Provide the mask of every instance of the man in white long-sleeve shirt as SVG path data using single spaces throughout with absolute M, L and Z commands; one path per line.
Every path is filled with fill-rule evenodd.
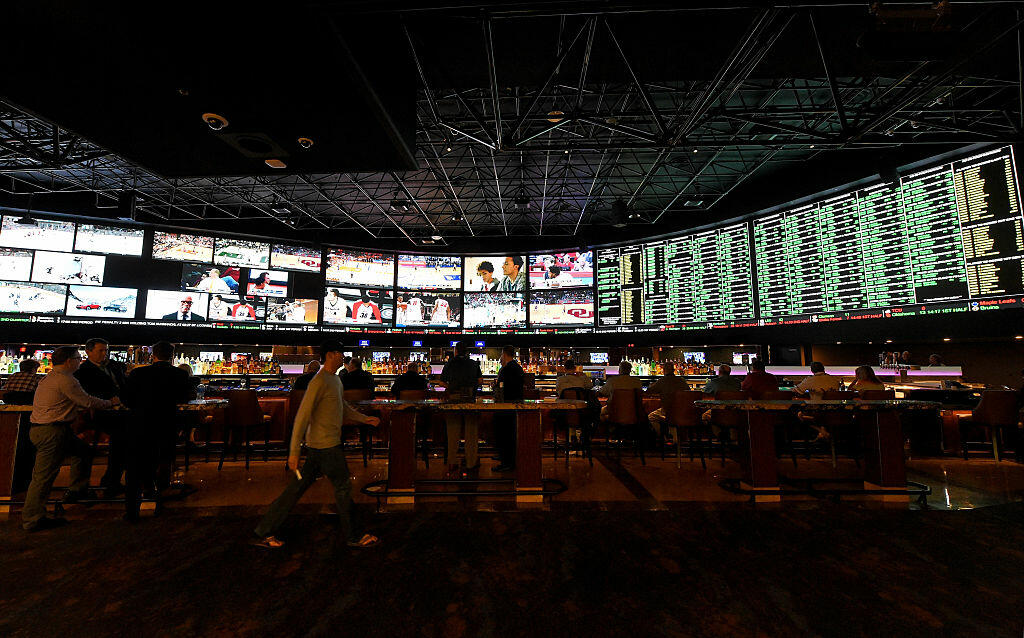
M 379 425 L 379 419 L 361 414 L 343 400 L 343 383 L 335 372 L 343 365 L 342 344 L 338 341 L 327 341 L 320 347 L 320 357 L 324 365 L 309 383 L 295 417 L 287 465 L 295 474 L 254 531 L 259 546 L 277 548 L 284 543 L 274 535 L 296 503 L 322 473 L 334 484 L 341 529 L 349 546 L 361 548 L 375 546 L 380 540 L 369 534 L 359 534 L 352 516 L 351 481 L 342 443 L 342 425 L 346 422 L 362 423 L 374 426 Z M 302 469 L 298 471 L 301 444 L 304 440 L 307 448 L 307 457 Z
M 101 399 L 85 392 L 80 383 L 73 375 L 83 361 L 76 346 L 63 346 L 55 349 L 52 358 L 53 368 L 39 383 L 35 391 L 29 436 L 36 449 L 36 454 L 31 482 L 28 489 L 22 514 L 22 526 L 27 531 L 39 531 L 67 523 L 63 518 L 47 518 L 45 504 L 64 458 L 71 457 L 71 485 L 64 497 L 65 502 L 75 502 L 86 494 L 89 482 L 92 456 L 91 447 L 75 435 L 71 427 L 79 412 L 85 409 L 108 409 L 120 403 L 116 396 L 111 400 Z

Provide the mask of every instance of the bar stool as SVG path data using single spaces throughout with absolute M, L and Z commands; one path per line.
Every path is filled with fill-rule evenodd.
M 851 445 L 856 445 L 855 450 L 859 451 L 860 446 L 855 444 L 856 438 L 855 430 L 856 416 L 854 412 L 825 411 L 817 416 L 815 420 L 818 424 L 825 428 L 829 435 L 830 450 L 833 468 L 837 468 L 837 440 L 848 435 L 848 439 L 842 440 L 851 442 Z M 823 393 L 823 400 L 836 400 L 851 401 L 858 398 L 857 393 L 850 391 L 827 391 Z M 859 468 L 859 456 L 856 452 L 852 455 Z
M 268 461 L 268 454 L 271 417 L 264 413 L 258 401 L 258 393 L 254 390 L 230 390 L 223 393 L 228 402 L 225 417 L 223 443 L 218 469 L 221 470 L 229 445 L 236 445 L 235 434 L 241 432 L 245 448 L 245 468 L 249 469 L 251 453 L 251 438 L 252 430 L 263 428 L 265 433 L 264 462 Z
M 805 427 L 799 415 L 790 411 L 783 412 L 779 411 L 768 412 L 768 418 L 772 420 L 773 424 L 782 428 L 782 439 L 785 446 L 789 451 L 793 465 L 797 467 L 796 452 L 794 442 L 793 432 Z M 783 400 L 788 401 L 799 400 L 792 392 L 779 390 L 766 391 L 761 394 L 760 400 Z M 778 431 L 776 431 L 776 443 L 778 446 L 779 438 Z M 803 439 L 806 445 L 807 437 L 805 432 Z M 807 458 L 810 456 L 808 447 Z
M 646 432 L 646 416 L 642 412 L 642 393 L 640 389 L 628 390 L 628 389 L 613 391 L 607 405 L 608 415 L 609 438 L 616 435 L 618 442 L 616 447 L 617 458 L 621 459 L 621 436 L 624 430 L 632 435 L 634 442 L 634 454 L 639 453 L 642 464 L 646 465 L 643 447 L 643 437 Z
M 579 427 L 581 434 L 581 446 L 584 453 L 590 460 L 590 464 L 593 465 L 592 450 L 590 445 L 592 422 L 592 416 L 588 407 L 582 410 L 566 411 L 557 411 L 552 414 L 552 431 L 554 451 L 554 458 L 558 458 L 558 429 L 565 429 L 565 463 L 568 468 L 571 452 L 571 430 Z M 569 387 L 562 390 L 559 399 L 567 400 L 588 401 L 590 391 L 581 387 Z
M 422 411 L 418 410 L 414 413 L 414 430 L 419 440 L 420 447 L 425 464 L 427 469 L 429 469 L 429 426 L 431 422 L 429 411 L 424 410 Z M 398 395 L 398 400 L 417 401 L 422 401 L 427 399 L 427 390 L 401 390 Z M 426 414 L 426 427 L 420 427 L 423 425 L 420 419 L 420 412 Z
M 373 458 L 371 427 L 364 424 L 342 425 L 342 436 L 344 441 L 344 434 L 346 430 L 356 429 L 359 434 L 363 463 L 364 467 L 368 467 L 368 460 Z M 372 400 L 375 392 L 371 389 L 352 389 L 343 391 L 343 400 L 347 403 L 354 404 L 360 401 Z
M 671 394 L 667 404 L 662 406 L 665 417 L 665 428 L 675 428 L 676 438 L 676 446 L 677 468 L 681 468 L 681 450 L 682 432 L 685 431 L 687 437 L 690 462 L 694 457 L 694 441 L 698 441 L 698 448 L 702 467 L 706 470 L 706 462 L 703 443 L 704 439 L 701 431 L 703 427 L 699 411 L 694 403 L 703 397 L 702 391 L 687 391 L 679 390 Z M 663 431 L 662 442 L 662 459 L 664 461 L 665 439 Z
M 1017 427 L 1019 416 L 1018 395 L 1015 391 L 987 390 L 982 393 L 981 400 L 970 416 L 960 418 L 959 422 L 963 459 L 968 459 L 968 445 L 967 436 L 980 429 L 985 432 L 985 438 L 991 440 L 993 457 L 997 462 L 1001 461 L 999 450 L 999 441 L 1004 429 Z M 1015 450 L 1019 460 L 1021 451 Z
M 731 441 L 732 433 L 746 425 L 746 413 L 736 410 L 712 409 L 709 416 L 711 426 L 719 428 L 718 438 L 721 448 L 721 463 L 724 468 L 727 443 L 727 438 Z M 744 391 L 719 391 L 714 396 L 714 400 L 749 400 L 750 394 Z M 713 428 L 711 435 L 714 436 Z

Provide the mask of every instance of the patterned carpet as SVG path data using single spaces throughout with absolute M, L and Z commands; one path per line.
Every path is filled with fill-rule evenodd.
M 355 554 L 339 541 L 330 518 L 299 509 L 284 530 L 289 545 L 275 552 L 248 546 L 246 536 L 257 520 L 256 509 L 174 510 L 133 527 L 105 516 L 87 517 L 63 529 L 26 536 L 13 520 L 0 524 L 0 635 L 7 636 L 649 636 L 1020 636 L 1024 619 L 1024 506 L 1020 504 L 955 512 L 879 510 L 816 502 L 803 507 L 761 508 L 745 505 L 675 507 L 670 511 L 601 512 L 583 508 L 517 512 L 410 512 L 368 516 L 371 530 L 384 537 L 385 545 Z

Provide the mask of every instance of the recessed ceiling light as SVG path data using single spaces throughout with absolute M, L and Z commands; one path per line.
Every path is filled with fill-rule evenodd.
M 951 341 L 951 338 L 950 338 L 946 337 L 948 338 L 943 338 L 944 343 L 945 342 L 947 342 Z

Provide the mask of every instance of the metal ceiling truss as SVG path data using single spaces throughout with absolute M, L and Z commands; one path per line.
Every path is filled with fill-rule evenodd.
M 404 31 L 420 77 L 415 148 L 419 169 L 404 172 L 165 179 L 51 123 L 0 102 L 0 190 L 13 194 L 93 192 L 101 206 L 113 206 L 124 191 L 137 193 L 136 208 L 173 223 L 199 225 L 208 220 L 271 218 L 290 228 L 328 232 L 353 242 L 397 238 L 415 245 L 432 236 L 575 236 L 583 229 L 611 225 L 612 202 L 621 199 L 646 222 L 672 223 L 682 228 L 702 223 L 703 214 L 762 167 L 850 149 L 1017 140 L 1022 127 L 1020 79 L 985 78 L 961 73 L 969 60 L 982 59 L 1003 37 L 1016 37 L 1024 54 L 1021 19 L 994 29 L 972 23 L 964 49 L 945 61 L 909 63 L 902 76 L 838 77 L 832 71 L 827 43 L 819 37 L 819 18 L 827 9 L 770 8 L 759 11 L 738 37 L 730 54 L 709 80 L 668 82 L 640 76 L 630 56 L 630 42 L 618 39 L 615 14 L 569 15 L 559 23 L 558 46 L 532 86 L 504 86 L 495 59 L 500 48 L 489 15 L 481 16 L 480 54 L 489 68 L 487 86 L 455 89 L 444 66 L 453 62 L 428 59 L 413 27 Z M 757 70 L 778 39 L 794 28 L 813 36 L 822 69 L 817 77 L 760 77 Z M 628 80 L 617 84 L 587 79 L 594 45 L 610 45 Z

